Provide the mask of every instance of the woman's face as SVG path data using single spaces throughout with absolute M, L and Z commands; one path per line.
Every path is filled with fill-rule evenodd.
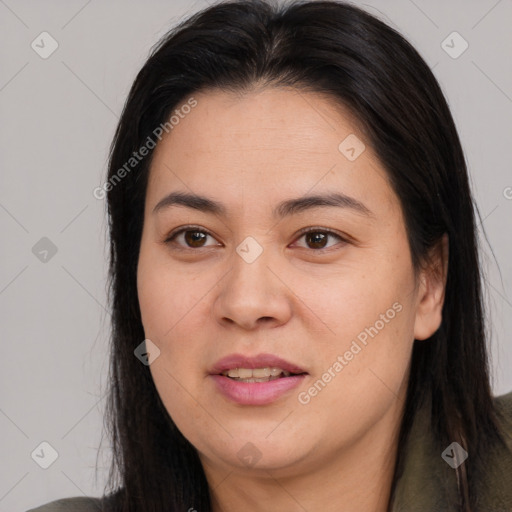
M 161 352 L 149 367 L 159 394 L 175 424 L 198 451 L 204 464 L 245 471 L 258 468 L 295 472 L 323 464 L 330 457 L 339 456 L 366 439 L 370 448 L 375 433 L 394 430 L 403 410 L 413 339 L 425 339 L 435 332 L 441 321 L 441 291 L 414 273 L 399 200 L 388 183 L 386 173 L 351 117 L 323 95 L 286 89 L 270 88 L 240 96 L 213 90 L 194 95 L 197 105 L 179 120 L 157 146 L 150 171 L 138 268 L 138 293 L 145 335 Z M 155 210 L 156 206 L 171 193 L 206 197 L 212 204 L 197 199 L 189 206 L 169 200 Z M 336 201 L 304 200 L 308 197 L 340 195 Z M 235 378 L 268 379 L 268 373 L 278 378 L 265 382 L 246 382 Z M 221 371 L 240 367 L 247 369 L 222 377 Z M 310 234 L 300 234 L 303 228 L 314 228 Z M 286 367 L 293 375 L 283 377 Z M 169 236 L 186 227 L 188 231 Z

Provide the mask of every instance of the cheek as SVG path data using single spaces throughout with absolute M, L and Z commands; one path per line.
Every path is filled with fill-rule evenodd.
M 142 246 L 137 271 L 137 288 L 142 320 L 146 336 L 153 336 L 162 341 L 172 338 L 174 333 L 184 324 L 190 324 L 190 320 L 193 316 L 196 308 L 200 306 L 206 290 L 210 287 L 211 276 L 205 272 L 192 274 L 181 267 L 170 264 L 169 257 L 160 249 Z
M 338 275 L 334 274 L 327 282 L 316 285 L 314 279 L 308 280 L 309 286 L 302 289 L 304 300 L 316 312 L 325 325 L 329 327 L 330 334 L 326 331 L 326 341 L 338 351 L 348 350 L 352 340 L 358 337 L 363 344 L 366 339 L 371 339 L 368 329 L 375 334 L 375 325 L 378 332 L 378 339 L 389 339 L 389 343 L 399 342 L 400 336 L 409 335 L 412 326 L 409 317 L 414 315 L 411 290 L 413 287 L 412 274 L 408 269 L 406 262 L 401 265 L 392 265 L 385 263 L 389 256 L 380 262 L 373 261 L 363 266 L 352 265 L 345 268 Z
M 387 416 L 388 412 L 398 407 L 405 394 L 412 347 L 412 334 L 406 334 L 412 331 L 410 318 L 412 311 L 402 304 L 400 312 L 387 308 L 388 302 L 384 300 L 382 309 L 377 308 L 377 312 L 384 314 L 389 323 L 374 316 L 374 310 L 369 308 L 356 314 L 357 318 L 349 320 L 350 327 L 346 326 L 341 318 L 336 326 L 337 339 L 330 347 L 326 345 L 322 355 L 323 364 L 318 366 L 318 371 L 305 387 L 300 390 L 297 399 L 300 411 L 313 431 L 325 441 L 325 446 L 336 446 L 340 441 L 340 431 L 344 442 L 349 445 Z
M 329 286 L 308 296 L 311 304 L 324 306 L 319 315 L 330 328 L 323 340 L 316 339 L 320 364 L 316 368 L 314 387 L 305 390 L 316 413 L 326 415 L 326 411 L 342 420 L 346 410 L 363 411 L 370 415 L 374 414 L 371 410 L 384 410 L 401 392 L 409 365 L 414 337 L 415 297 L 411 292 L 414 288 L 414 278 L 411 266 L 407 258 L 392 251 L 359 268 L 355 265 L 344 275 L 330 281 Z
M 162 255 L 162 251 L 142 246 L 140 254 L 137 275 L 137 287 L 142 320 L 145 336 L 156 344 L 160 351 L 159 357 L 149 366 L 156 386 L 163 401 L 170 413 L 181 407 L 185 407 L 192 412 L 198 404 L 189 396 L 197 396 L 198 380 L 198 368 L 203 358 L 204 322 L 205 308 L 205 294 L 213 285 L 207 278 L 206 273 L 193 275 L 183 272 Z
M 193 321 L 193 315 L 197 310 L 201 294 L 197 293 L 197 298 L 193 287 L 184 288 L 183 279 L 168 265 L 156 264 L 156 259 L 151 259 L 148 253 L 141 252 L 138 271 L 138 289 L 140 309 L 145 336 L 158 346 L 160 353 L 149 367 L 154 384 L 166 410 L 180 430 L 191 422 L 198 426 L 205 423 L 204 412 L 194 397 L 198 397 L 197 364 L 201 354 L 199 343 L 198 327 L 202 323 Z

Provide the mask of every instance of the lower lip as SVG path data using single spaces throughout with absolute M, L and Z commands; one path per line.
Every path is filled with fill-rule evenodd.
M 299 385 L 307 374 L 304 374 L 271 380 L 267 382 L 255 382 L 251 383 L 234 380 L 228 377 L 221 375 L 211 375 L 221 393 L 229 399 L 237 403 L 247 405 L 264 405 L 269 404 L 275 401 L 287 392 Z

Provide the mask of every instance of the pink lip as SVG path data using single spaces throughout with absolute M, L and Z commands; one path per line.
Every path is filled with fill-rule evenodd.
M 251 383 L 236 381 L 221 375 L 209 375 L 214 380 L 217 387 L 227 398 L 237 403 L 245 405 L 265 405 L 273 402 L 283 395 L 283 394 L 297 386 L 307 376 L 304 374 L 287 377 L 284 377 L 266 382 L 257 382 Z
M 298 386 L 306 376 L 307 372 L 296 365 L 271 354 L 261 354 L 254 357 L 249 357 L 238 354 L 233 354 L 219 360 L 212 368 L 210 377 L 214 380 L 218 390 L 227 398 L 239 404 L 248 405 L 265 405 L 273 402 L 290 390 Z M 292 373 L 302 373 L 302 375 L 294 375 L 265 382 L 257 382 L 251 383 L 236 381 L 220 374 L 224 371 L 234 368 L 263 368 L 265 367 L 277 367 Z
M 294 364 L 272 354 L 265 353 L 252 357 L 250 357 L 235 353 L 227 356 L 219 360 L 215 364 L 210 370 L 211 374 L 217 375 L 227 370 L 235 368 L 246 368 L 251 369 L 269 367 L 277 367 L 292 373 L 306 373 L 305 370 Z

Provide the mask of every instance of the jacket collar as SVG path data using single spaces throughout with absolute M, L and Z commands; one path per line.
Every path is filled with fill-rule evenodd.
M 397 481 L 392 512 L 442 512 L 450 510 L 449 503 L 456 503 L 457 485 L 455 472 L 441 456 L 440 452 L 435 443 L 430 426 L 431 405 L 428 400 L 416 413 L 408 439 L 405 445 L 405 456 L 402 473 Z
M 431 428 L 431 402 L 427 403 L 417 411 L 405 448 L 405 456 L 402 474 L 398 477 L 395 493 L 395 497 L 391 510 L 393 512 L 452 512 L 457 510 L 457 484 L 456 471 L 442 457 L 442 452 L 435 441 Z M 479 478 L 473 483 L 477 487 L 478 509 L 495 512 L 512 511 L 512 393 L 494 398 L 497 410 L 501 417 L 500 421 L 507 441 L 508 449 L 494 448 L 489 451 L 487 460 Z M 467 457 L 471 457 L 471 449 Z

